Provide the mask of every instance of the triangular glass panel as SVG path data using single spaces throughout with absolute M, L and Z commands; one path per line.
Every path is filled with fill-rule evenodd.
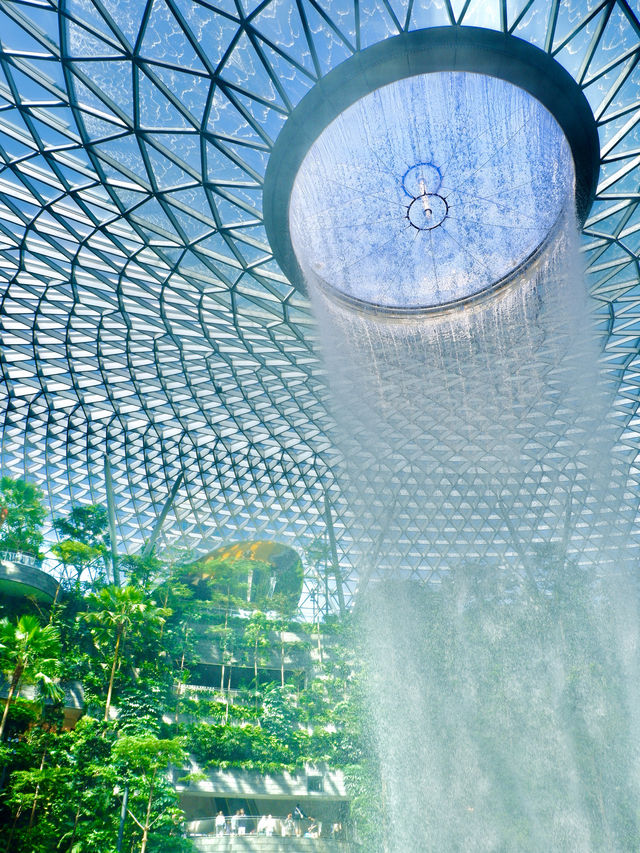
M 258 217 L 253 213 L 215 194 L 215 204 L 223 226 L 225 228 L 231 227 L 239 223 L 254 223 Z
M 593 26 L 588 25 L 579 30 L 571 40 L 561 50 L 554 54 L 554 58 L 573 75 L 577 79 L 580 73 L 592 47 L 593 34 L 596 24 L 592 21 Z M 561 39 L 556 39 L 556 44 L 560 43 Z
M 87 86 L 78 77 L 74 77 L 72 85 L 76 96 L 75 100 L 77 104 L 81 109 L 85 108 L 98 113 L 103 120 L 110 120 L 113 116 L 113 121 L 122 127 L 122 120 L 111 111 L 109 104 L 104 102 L 98 95 L 103 94 L 99 87 L 96 87 L 97 91 Z M 105 96 L 108 101 L 108 95 Z
M 617 118 L 602 124 L 598 127 L 601 147 L 605 155 L 609 153 L 609 146 L 612 141 L 622 133 L 628 134 L 638 119 L 638 115 L 632 114 L 621 115 Z
M 621 242 L 625 249 L 626 249 L 635 257 L 640 257 L 640 230 L 621 238 Z
M 166 194 L 164 199 L 173 206 L 174 202 L 181 205 L 209 222 L 210 227 L 215 227 L 215 222 L 212 217 L 212 211 L 206 194 L 203 187 L 199 186 L 184 190 L 180 190 Z
M 109 138 L 121 133 L 123 129 L 122 123 L 114 118 L 113 124 L 95 115 L 95 113 L 81 108 L 81 115 L 78 121 L 82 122 L 85 132 L 91 140 L 99 140 Z
M 44 59 L 38 59 L 30 57 L 29 61 L 30 67 L 34 69 L 38 77 L 46 88 L 55 87 L 62 93 L 66 92 L 66 82 L 64 78 L 62 63 L 55 61 L 51 61 Z
M 69 144 L 69 136 L 63 134 L 54 129 L 52 126 L 32 117 L 31 122 L 35 132 L 39 135 L 42 142 L 45 147 L 50 147 L 65 146 Z
M 629 51 L 637 49 L 638 45 L 638 36 L 624 12 L 616 4 L 612 11 L 604 31 L 600 39 L 594 55 L 589 64 L 586 83 L 606 67 L 620 59 Z
M 210 278 L 213 273 L 220 279 L 221 284 L 228 286 L 236 283 L 238 279 L 242 274 L 243 270 L 225 263 L 217 259 L 213 260 L 204 254 L 205 261 L 201 260 L 197 255 L 198 249 L 202 247 L 208 242 L 210 238 L 206 238 L 205 240 L 197 244 L 185 256 L 181 263 L 180 267 L 181 273 L 194 272 L 201 271 L 201 277 L 206 278 Z
M 264 146 L 265 142 L 261 135 L 249 124 L 236 105 L 232 103 L 223 91 L 217 87 L 213 96 L 207 121 L 206 130 L 213 134 L 220 134 L 223 138 L 234 139 L 243 139 L 254 142 L 260 146 Z
M 172 207 L 172 213 L 175 217 L 179 225 L 185 233 L 187 238 L 187 242 L 192 242 L 201 238 L 213 229 L 213 224 L 208 224 L 187 214 L 180 210 Z
M 365 48 L 398 34 L 402 29 L 402 22 L 395 23 L 388 9 L 381 0 L 363 0 L 360 4 L 360 15 L 359 19 L 360 29 L 361 48 Z
M 559 4 L 556 18 L 552 50 L 556 51 L 558 47 L 581 23 L 598 4 L 603 5 L 601 0 L 587 0 L 580 4 L 561 2 Z M 593 35 L 602 13 L 593 18 L 585 26 L 581 27 L 576 36 L 584 30 L 587 30 L 589 35 Z
M 82 161 L 78 162 L 78 158 L 75 151 L 73 157 L 66 156 L 63 160 L 58 158 L 58 170 L 69 183 L 73 187 L 80 187 L 93 182 L 93 178 L 94 170 L 92 165 L 88 165 L 89 176 L 81 170 L 81 166 L 86 165 Z
M 617 92 L 600 119 L 606 119 L 608 115 L 613 114 L 628 107 L 635 106 L 640 112 L 640 67 L 636 65 L 634 69 L 621 84 Z
M 11 16 L 0 10 L 0 30 L 2 33 L 2 40 L 3 50 L 8 52 L 19 51 L 32 52 L 37 55 L 43 53 L 43 44 L 35 38 L 19 25 Z
M 196 251 L 198 246 L 206 247 L 207 251 L 212 253 L 217 258 L 228 261 L 231 267 L 237 268 L 239 262 L 229 245 L 222 235 L 218 233 L 213 233 L 202 240 L 197 242 L 194 248 Z
M 220 46 L 216 47 L 218 41 L 216 33 L 212 31 L 221 26 L 226 32 L 226 37 L 221 40 L 220 45 L 228 45 L 233 37 L 226 28 L 231 25 L 237 30 L 240 25 L 240 14 L 234 0 L 208 0 L 206 5 L 195 3 L 191 0 L 174 0 L 175 4 L 180 11 L 186 22 L 189 29 L 201 46 L 205 53 L 217 63 L 220 57 L 216 59 Z M 226 46 L 221 49 L 226 50 Z
M 68 57 L 72 59 L 85 58 L 99 58 L 106 57 L 123 58 L 122 53 L 119 48 L 108 43 L 104 40 L 95 35 L 85 28 L 78 25 L 72 20 L 67 20 L 67 51 Z
M 640 181 L 640 166 L 636 165 L 630 170 L 624 173 L 613 183 L 607 186 L 604 195 L 616 194 L 617 195 L 631 195 L 637 192 Z M 634 157 L 631 161 L 635 163 L 637 158 Z
M 46 102 L 52 100 L 52 95 L 48 90 L 37 83 L 33 78 L 13 66 L 9 72 L 18 90 L 19 101 L 24 104 L 35 101 Z
M 155 147 L 159 147 L 161 155 L 165 151 L 165 156 L 169 156 L 177 162 L 179 166 L 190 168 L 196 175 L 200 176 L 201 166 L 201 150 L 202 138 L 196 130 L 185 133 L 173 133 L 157 132 L 146 135 L 147 140 Z
M 627 214 L 627 205 L 620 207 L 620 201 L 600 201 L 596 200 L 591 209 L 590 214 L 585 227 L 593 230 L 599 233 L 606 233 L 612 237 L 615 236 L 618 225 Z M 612 213 L 607 213 L 610 209 Z
M 234 188 L 220 191 L 221 194 L 229 198 L 240 206 L 243 204 L 248 207 L 251 214 L 259 217 L 262 206 L 262 188 L 255 189 L 234 187 Z
M 314 67 L 297 4 L 294 0 L 272 0 L 252 21 L 252 25 L 256 27 L 261 37 L 269 41 L 280 50 L 291 57 L 304 68 L 313 73 Z
M 626 153 L 634 156 L 640 153 L 640 117 L 638 117 L 637 122 L 621 140 L 611 149 L 607 152 L 607 157 L 619 156 Z
M 112 23 L 114 37 L 126 40 L 129 48 L 134 46 L 137 40 L 145 7 L 146 6 L 134 3 L 123 4 L 120 0 L 102 0 L 101 4 L 108 18 Z M 88 18 L 94 27 L 107 30 L 112 28 L 103 20 L 102 15 L 98 16 L 97 12 L 91 0 L 70 0 L 77 10 L 81 8 L 87 10 L 83 17 Z M 119 29 L 121 36 L 115 34 Z
M 51 185 L 35 179 L 31 175 L 28 179 L 28 185 L 31 191 L 46 203 L 51 201 L 60 195 L 63 190 L 60 186 L 52 187 Z M 45 168 L 49 165 L 44 160 L 44 158 L 36 158 L 36 161 L 42 159 L 42 164 Z
M 144 36 L 139 51 L 140 56 L 150 60 L 163 61 L 184 70 L 191 69 L 204 72 L 205 67 L 197 55 L 179 23 L 164 0 L 153 0 L 153 7 L 146 24 Z
M 136 137 L 132 134 L 127 134 L 116 139 L 111 142 L 104 142 L 94 146 L 94 150 L 99 156 L 102 154 L 108 158 L 108 162 L 116 169 L 119 163 L 125 170 L 131 172 L 139 177 L 147 184 L 148 178 L 145 165 L 140 153 Z
M 320 8 L 330 5 L 326 2 L 310 2 L 302 0 L 309 27 L 322 70 L 325 73 L 352 55 L 356 42 L 355 19 L 353 4 L 350 0 L 340 0 L 336 3 L 331 5 L 327 13 L 329 20 L 339 22 L 344 40 L 338 36 L 334 30 L 318 12 L 316 6 Z
M 86 23 L 89 27 L 111 39 L 116 39 L 115 35 L 91 0 L 67 0 L 65 10 L 70 19 Z M 113 4 L 114 0 L 104 3 L 105 7 Z M 123 10 L 119 9 L 121 18 Z
M 234 162 L 239 162 L 246 164 L 247 168 L 253 170 L 262 177 L 264 175 L 269 158 L 269 152 L 262 150 L 258 150 L 252 147 L 246 146 L 226 141 L 223 143 L 218 143 L 223 152 L 227 149 L 233 156 Z M 242 164 L 238 166 L 242 169 Z
M 277 77 L 282 89 L 294 108 L 315 83 L 315 79 L 309 77 L 288 61 L 264 42 L 260 42 L 262 50 L 273 74 Z
M 181 168 L 173 161 L 156 150 L 153 146 L 146 144 L 145 149 L 150 162 L 155 180 L 159 190 L 165 190 L 188 184 L 193 184 L 195 179 Z
M 550 4 L 550 0 L 536 0 L 522 17 L 517 26 L 513 29 L 513 34 L 531 43 L 540 47 L 544 47 L 548 28 Z
M 207 165 L 206 180 L 215 184 L 229 182 L 242 182 L 253 181 L 253 178 L 244 171 L 228 157 L 223 154 L 216 146 L 207 143 L 206 148 L 206 157 Z
M 243 34 L 237 42 L 231 55 L 224 64 L 221 70 L 221 76 L 224 80 L 237 86 L 250 95 L 254 94 L 268 102 L 284 106 L 272 79 L 268 74 L 261 60 L 247 35 Z
M 150 69 L 178 99 L 182 105 L 186 107 L 199 124 L 202 122 L 204 108 L 212 82 L 208 76 L 191 74 L 175 69 L 171 69 L 156 65 L 149 65 Z
M 129 61 L 92 61 L 90 62 L 77 62 L 74 67 L 83 72 L 116 108 L 123 111 L 131 122 L 133 115 L 133 97 L 132 66 Z
M 497 30 L 501 30 L 500 0 L 471 0 L 462 20 L 463 25 L 480 27 Z
M 624 79 L 624 75 L 630 72 L 635 64 L 635 58 L 632 57 L 623 64 L 615 68 L 598 78 L 594 81 L 583 86 L 583 92 L 589 103 L 596 119 L 598 119 L 603 109 L 602 105 L 613 97 L 613 92 L 617 87 L 621 78 Z
M 287 117 L 287 115 L 280 112 L 237 92 L 231 92 L 231 96 L 236 98 L 237 101 L 246 108 L 247 112 L 252 116 L 254 123 L 264 131 L 272 141 L 276 139 Z
M 139 94 L 140 120 L 143 126 L 151 128 L 174 129 L 191 127 L 188 121 L 174 105 L 160 90 L 146 74 L 141 72 L 139 76 Z
M 445 4 L 440 0 L 424 0 L 424 2 L 414 3 L 412 7 L 409 29 L 412 30 L 437 26 L 446 26 L 452 23 Z

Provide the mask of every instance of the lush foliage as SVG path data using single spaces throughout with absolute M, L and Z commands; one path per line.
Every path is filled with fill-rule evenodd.
M 3 738 L 12 701 L 23 681 L 37 684 L 42 695 L 49 698 L 61 699 L 61 691 L 54 681 L 57 672 L 60 653 L 60 642 L 57 628 L 52 625 L 41 626 L 37 618 L 29 614 L 24 614 L 13 623 L 7 618 L 0 619 L 0 667 L 9 680 L 9 688 L 0 727 L 0 742 Z
M 248 597 L 247 571 L 253 571 L 252 583 L 262 586 L 267 568 L 255 560 L 215 561 L 207 566 L 207 576 L 194 580 L 193 569 L 168 566 L 153 554 L 121 558 L 120 567 L 127 580 L 123 586 L 105 584 L 105 571 L 93 572 L 91 583 L 83 573 L 88 565 L 101 565 L 110 553 L 105 508 L 95 505 L 76 509 L 53 524 L 62 538 L 53 551 L 73 572 L 51 611 L 29 605 L 30 614 L 0 620 L 0 662 L 11 689 L 0 733 L 0 839 L 13 853 L 84 853 L 126 851 L 180 851 L 190 846 L 182 836 L 182 816 L 168 770 L 182 776 L 189 753 L 204 770 L 231 767 L 275 773 L 298 769 L 309 763 L 346 767 L 360 760 L 362 746 L 357 713 L 350 712 L 349 696 L 353 685 L 353 659 L 344 642 L 350 628 L 344 624 L 313 625 L 292 621 L 277 597 L 268 599 L 274 610 L 264 614 Z M 44 514 L 39 490 L 4 480 L 4 494 L 10 506 L 30 506 L 32 528 L 14 517 L 12 548 L 33 553 Z M 85 713 L 71 731 L 63 725 L 61 682 L 81 682 L 84 691 Z M 219 661 L 220 682 L 203 695 L 189 685 L 198 683 L 201 652 Z M 35 702 L 18 696 L 21 684 L 38 684 Z M 124 796 L 128 802 L 120 849 L 117 844 Z
M 46 514 L 43 504 L 43 492 L 33 484 L 3 476 L 0 481 L 0 551 L 21 552 L 39 558 L 43 537 L 41 530 Z
M 67 517 L 54 519 L 53 526 L 62 539 L 52 547 L 52 551 L 61 562 L 75 571 L 77 580 L 79 580 L 84 570 L 99 559 L 105 566 L 110 550 L 110 544 L 108 530 L 108 519 L 106 510 L 101 504 L 73 507 Z

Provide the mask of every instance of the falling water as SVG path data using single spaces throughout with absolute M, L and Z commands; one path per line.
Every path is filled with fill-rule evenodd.
M 632 530 L 638 502 L 630 481 L 632 459 L 623 447 L 615 384 L 602 367 L 581 267 L 575 217 L 573 164 L 566 140 L 552 116 L 530 96 L 501 80 L 457 72 L 422 75 L 378 90 L 350 107 L 316 139 L 296 176 L 289 212 L 291 236 L 319 321 L 346 472 L 342 485 L 354 517 L 362 559 L 357 600 L 369 683 L 369 719 L 381 767 L 384 849 L 393 853 L 496 851 L 574 852 L 640 850 L 640 671 L 638 656 L 638 587 L 633 570 Z M 362 310 L 362 301 L 380 306 L 376 311 Z
M 436 318 L 386 319 L 343 308 L 309 282 L 321 330 L 348 477 L 343 485 L 360 524 L 367 560 L 361 571 L 359 602 L 369 677 L 371 714 L 381 764 L 388 851 L 570 851 L 637 850 L 640 843 L 638 820 L 640 720 L 637 587 L 631 572 L 630 534 L 635 502 L 627 483 L 629 461 L 618 445 L 619 427 L 611 413 L 613 392 L 599 366 L 572 218 L 568 216 L 542 258 L 506 292 L 485 304 Z

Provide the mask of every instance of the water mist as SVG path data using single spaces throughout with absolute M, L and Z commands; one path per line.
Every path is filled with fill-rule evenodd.
M 602 369 L 580 262 L 578 219 L 584 221 L 597 178 L 598 132 L 585 97 L 555 62 L 521 41 L 461 29 L 448 42 L 416 33 L 354 61 L 353 72 L 318 88 L 294 111 L 278 141 L 264 187 L 270 238 L 287 274 L 310 294 L 318 321 L 345 472 L 341 485 L 352 515 L 348 525 L 362 555 L 355 605 L 368 687 L 367 721 L 381 774 L 379 839 L 366 844 L 393 853 L 433 851 L 568 851 L 636 850 L 640 847 L 639 796 L 638 595 L 631 538 L 637 503 L 629 477 L 633 462 L 620 440 L 622 425 L 614 410 L 615 381 Z M 408 66 L 425 70 L 406 77 Z
M 569 212 L 542 256 L 509 290 L 482 305 L 436 317 L 385 319 L 339 305 L 310 279 L 309 284 L 322 334 L 340 439 L 349 472 L 343 486 L 371 549 L 361 572 L 357 608 L 366 651 L 371 724 L 381 766 L 386 849 L 395 853 L 431 850 L 490 851 L 571 851 L 636 850 L 640 840 L 636 804 L 640 793 L 637 586 L 631 571 L 630 530 L 635 510 L 627 485 L 627 459 L 617 456 L 617 426 L 610 416 L 611 393 L 598 366 L 597 342 L 592 332 L 573 216 Z

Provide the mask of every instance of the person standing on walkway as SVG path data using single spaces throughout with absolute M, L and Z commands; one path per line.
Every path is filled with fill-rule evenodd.
M 216 836 L 221 836 L 225 834 L 226 830 L 226 820 L 222 811 L 219 811 L 215 819 L 215 824 Z

